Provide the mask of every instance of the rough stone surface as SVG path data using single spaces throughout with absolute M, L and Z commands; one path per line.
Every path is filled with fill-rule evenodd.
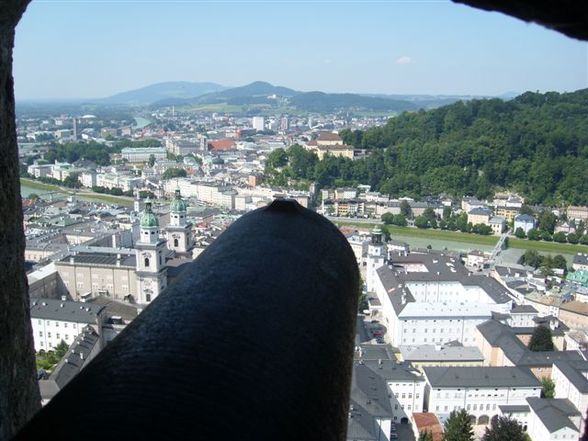
M 16 25 L 30 0 L 1 0 L 0 5 L 0 198 L 0 375 L 0 440 L 7 440 L 40 408 L 40 397 L 36 379 L 32 332 L 29 313 L 29 304 L 24 266 L 24 251 L 25 243 L 23 231 L 19 176 L 19 170 L 15 123 L 15 110 L 12 70 L 12 55 Z
M 528 22 L 533 22 L 544 26 L 562 33 L 570 37 L 582 40 L 588 40 L 588 2 L 580 0 L 560 0 L 556 1 L 550 0 L 453 0 L 453 2 L 466 4 L 470 6 L 490 11 L 498 11 L 510 15 Z
M 297 204 L 279 201 L 241 217 L 197 258 L 175 283 L 152 303 L 40 412 L 31 421 L 17 436 L 15 440 L 95 440 L 126 439 L 159 440 L 169 439 L 292 440 L 342 441 L 346 439 L 347 420 L 358 295 L 358 267 L 350 245 L 331 222 Z

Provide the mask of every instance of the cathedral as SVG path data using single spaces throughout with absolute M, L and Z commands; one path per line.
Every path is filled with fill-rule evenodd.
M 137 232 L 133 248 L 86 247 L 82 245 L 75 248 L 67 255 L 54 263 L 65 288 L 73 300 L 86 299 L 98 296 L 109 297 L 116 300 L 140 304 L 148 304 L 165 291 L 170 280 L 178 276 L 188 263 L 192 261 L 193 240 L 191 231 L 192 225 L 187 218 L 187 204 L 177 189 L 169 207 L 169 224 L 163 228 L 160 227 L 160 219 L 153 211 L 151 200 L 145 200 L 143 210 L 139 212 L 140 207 L 138 199 L 135 204 L 136 215 L 134 228 Z

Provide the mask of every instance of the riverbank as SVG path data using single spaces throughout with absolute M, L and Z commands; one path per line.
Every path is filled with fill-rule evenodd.
M 73 189 L 40 182 L 26 178 L 20 178 L 21 188 L 21 195 L 25 196 L 25 197 L 32 193 L 55 192 L 66 196 L 70 196 L 74 195 L 80 199 L 92 202 L 99 202 L 116 205 L 133 206 L 133 198 L 124 196 L 117 196 L 93 192 L 85 189 Z

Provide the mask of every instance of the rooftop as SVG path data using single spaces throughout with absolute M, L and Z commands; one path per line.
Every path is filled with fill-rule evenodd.
M 104 307 L 100 305 L 96 305 L 80 302 L 55 300 L 53 299 L 38 299 L 31 302 L 30 312 L 33 319 L 47 319 L 52 320 L 91 324 L 97 323 L 98 317 L 102 312 Z
M 533 374 L 529 368 L 521 367 L 424 367 L 423 370 L 432 388 L 468 388 L 477 387 L 481 388 L 498 387 L 529 387 L 538 388 L 542 385 Z
M 575 424 L 570 419 L 570 417 L 581 417 L 581 414 L 568 399 L 554 399 L 534 398 L 527 398 L 530 407 L 550 433 L 552 433 L 566 427 L 576 431 L 579 431 Z
M 477 347 L 451 346 L 419 345 L 421 346 L 400 346 L 399 348 L 405 361 L 411 362 L 430 361 L 458 361 L 462 362 L 467 361 L 483 361 L 484 359 L 483 355 Z

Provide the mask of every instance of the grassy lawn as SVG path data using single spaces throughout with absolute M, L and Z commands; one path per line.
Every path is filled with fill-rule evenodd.
M 41 190 L 54 191 L 61 191 L 61 189 L 57 186 L 43 183 L 29 179 L 24 178 L 20 178 L 21 182 L 22 182 L 28 187 L 37 189 Z
M 133 198 L 122 196 L 117 196 L 92 192 L 90 191 L 77 191 L 77 197 L 84 200 L 100 202 L 116 205 L 133 206 Z M 27 187 L 47 191 L 53 191 L 61 193 L 65 195 L 71 195 L 75 193 L 70 189 L 63 188 L 56 185 L 42 183 L 31 179 L 21 178 L 21 182 Z
M 564 253 L 565 254 L 588 253 L 588 246 L 582 245 L 576 245 L 567 243 L 563 243 L 539 241 L 534 241 L 509 238 L 509 247 L 514 248 L 531 250 L 535 250 L 539 252 Z
M 348 222 L 334 222 L 339 225 L 348 225 L 355 226 L 359 228 L 370 229 L 377 225 L 383 228 L 387 228 L 391 236 L 398 235 L 408 237 L 413 237 L 433 239 L 450 241 L 468 243 L 481 245 L 494 246 L 499 239 L 495 236 L 487 236 L 451 231 L 426 229 L 422 229 L 407 227 L 402 227 L 390 225 L 385 226 L 379 223 L 374 222 L 373 224 Z

